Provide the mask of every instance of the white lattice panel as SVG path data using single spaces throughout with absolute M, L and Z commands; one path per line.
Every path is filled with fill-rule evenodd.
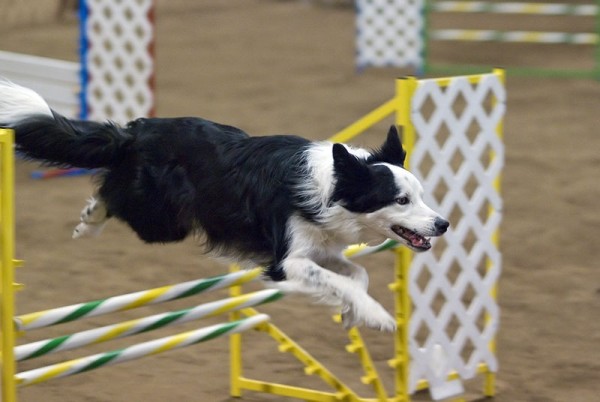
M 434 251 L 415 255 L 410 269 L 409 290 L 414 304 L 409 326 L 411 364 L 410 377 L 410 392 L 415 391 L 418 380 L 427 379 L 432 388 L 443 385 L 448 374 L 455 370 L 464 380 L 476 376 L 479 364 L 485 363 L 491 371 L 497 371 L 497 359 L 489 347 L 498 327 L 499 309 L 492 293 L 501 270 L 501 255 L 493 240 L 501 222 L 502 200 L 494 185 L 501 172 L 504 160 L 504 147 L 497 130 L 505 111 L 505 88 L 496 74 L 483 75 L 479 83 L 470 83 L 466 77 L 452 78 L 446 86 L 435 80 L 420 80 L 411 105 L 411 119 L 417 133 L 415 146 L 411 153 L 410 168 L 424 184 L 427 203 L 451 221 L 451 228 L 443 237 L 435 240 Z M 440 349 L 445 357 L 440 360 Z
M 356 0 L 357 11 L 356 20 L 356 62 L 358 68 L 391 66 L 396 67 L 416 67 L 422 65 L 423 42 L 421 32 L 423 28 L 423 21 L 422 12 L 424 5 L 424 0 Z
M 132 119 L 151 115 L 154 103 L 152 83 L 154 64 L 151 52 L 154 34 L 150 15 L 153 4 L 153 0 L 85 0 L 88 10 L 85 28 L 88 41 L 88 48 L 84 58 L 88 73 L 86 98 L 88 109 L 88 118 L 94 120 L 112 120 L 122 124 Z

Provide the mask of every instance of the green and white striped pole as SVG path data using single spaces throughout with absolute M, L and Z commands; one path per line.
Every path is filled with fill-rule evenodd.
M 72 349 L 92 344 L 97 344 L 103 342 L 149 331 L 168 326 L 181 324 L 199 319 L 218 315 L 227 312 L 234 311 L 275 301 L 283 297 L 283 293 L 273 288 L 212 302 L 190 308 L 172 312 L 163 313 L 112 325 L 92 329 L 55 338 L 43 340 L 15 347 L 15 360 L 20 361 L 35 358 L 40 356 Z
M 137 344 L 126 348 L 93 355 L 31 370 L 19 373 L 15 376 L 18 386 L 22 387 L 47 381 L 52 379 L 65 377 L 103 367 L 117 364 L 151 355 L 155 355 L 166 351 L 180 348 L 213 339 L 217 337 L 241 332 L 254 327 L 269 320 L 269 315 L 260 314 L 242 320 L 219 324 L 171 336 Z
M 262 273 L 261 269 L 257 268 L 252 270 L 245 270 L 223 275 L 186 282 L 138 292 L 82 303 L 27 314 L 15 317 L 15 323 L 17 331 L 27 331 L 85 318 L 136 308 L 141 306 L 155 304 L 196 295 L 201 293 L 233 286 L 254 280 Z

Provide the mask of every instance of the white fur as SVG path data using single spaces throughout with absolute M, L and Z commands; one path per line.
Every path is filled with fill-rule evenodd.
M 349 244 L 367 241 L 378 243 L 389 237 L 405 245 L 406 240 L 396 234 L 390 227 L 397 225 L 409 228 L 423 236 L 435 236 L 435 220 L 440 217 L 422 201 L 423 187 L 413 174 L 402 168 L 384 163 L 392 172 L 401 191 L 398 197 L 407 196 L 412 201 L 406 205 L 392 204 L 374 212 L 362 214 L 351 212 L 339 205 L 327 205 L 331 197 L 335 184 L 331 143 L 321 143 L 310 150 L 308 180 L 301 190 L 313 200 L 320 203 L 319 226 L 298 217 L 293 217 L 288 224 L 290 243 L 290 255 L 282 262 L 286 275 L 286 281 L 274 282 L 274 286 L 286 292 L 306 294 L 326 304 L 341 306 L 343 322 L 346 328 L 359 325 L 386 331 L 393 331 L 396 327 L 396 321 L 384 308 L 367 293 L 368 276 L 364 268 L 346 259 L 343 255 L 344 248 Z M 357 157 L 368 158 L 368 152 L 347 147 Z
M 101 233 L 108 219 L 106 208 L 103 202 L 97 198 L 91 197 L 88 201 L 86 206 L 83 209 L 80 216 L 80 222 L 74 230 L 72 235 L 73 239 L 76 239 L 84 237 L 96 237 Z
M 33 90 L 18 85 L 6 79 L 0 77 L 0 121 L 10 125 L 32 115 L 41 114 L 52 116 L 52 111 L 42 97 Z
M 324 141 L 314 144 L 308 151 L 308 157 L 309 163 L 306 174 L 307 180 L 299 190 L 307 195 L 306 199 L 310 199 L 313 202 L 318 201 L 319 205 L 319 211 L 324 214 L 329 214 L 334 212 L 329 210 L 327 205 L 333 192 L 335 184 L 333 168 L 332 143 Z M 350 153 L 358 157 L 366 159 L 371 155 L 367 150 L 352 147 L 348 145 L 343 144 Z M 327 216 L 324 215 L 320 217 L 325 221 L 332 220 Z
M 423 197 L 424 190 L 421 184 L 411 172 L 396 166 L 385 164 L 394 174 L 398 187 L 402 189 L 402 193 L 397 196 L 407 195 L 411 200 L 410 204 L 404 206 L 396 204 L 393 204 L 374 212 L 362 215 L 358 215 L 357 219 L 372 232 L 381 234 L 398 241 L 403 244 L 407 244 L 406 240 L 398 236 L 390 228 L 395 224 L 412 229 L 423 236 L 435 236 L 435 219 L 440 216 L 423 202 Z

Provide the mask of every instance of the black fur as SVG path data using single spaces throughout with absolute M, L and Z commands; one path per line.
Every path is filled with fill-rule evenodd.
M 406 153 L 401 144 L 399 134 L 396 126 L 391 126 L 388 132 L 387 138 L 382 147 L 372 153 L 371 157 L 367 159 L 367 163 L 380 162 L 388 163 L 394 165 L 401 167 L 404 167 L 404 162 L 406 157 Z
M 290 190 L 304 178 L 304 151 L 310 142 L 297 136 L 277 136 L 251 137 L 239 129 L 197 118 L 153 119 L 138 119 L 122 129 L 114 125 L 80 121 L 71 123 L 62 117 L 54 121 L 51 117 L 37 116 L 15 125 L 17 148 L 29 157 L 57 165 L 70 165 L 91 168 L 102 168 L 98 178 L 100 196 L 107 205 L 108 213 L 126 222 L 146 242 L 172 242 L 184 239 L 197 228 L 203 230 L 208 249 L 223 249 L 268 264 L 283 259 L 287 251 L 286 222 L 294 211 L 303 211 L 302 200 Z M 311 211 L 306 210 L 302 215 L 311 216 Z
M 294 213 L 318 225 L 320 205 L 311 205 L 305 194 L 298 190 L 307 179 L 307 150 L 311 144 L 309 140 L 289 135 L 251 137 L 240 129 L 198 118 L 143 118 L 130 122 L 125 128 L 109 123 L 69 120 L 55 113 L 54 117 L 35 115 L 15 124 L 17 149 L 29 157 L 53 165 L 98 168 L 98 195 L 106 205 L 108 216 L 113 216 L 127 223 L 146 243 L 162 243 L 179 241 L 194 233 L 202 233 L 208 250 L 252 260 L 267 267 L 267 275 L 274 280 L 282 280 L 286 277 L 280 265 L 288 251 L 287 227 L 290 218 Z M 335 186 L 331 202 L 336 202 L 353 212 L 370 212 L 394 202 L 394 196 L 398 193 L 392 172 L 386 167 L 375 163 L 385 162 L 403 166 L 404 154 L 396 129 L 392 128 L 384 145 L 366 160 L 355 157 L 341 144 L 333 144 Z
M 375 162 L 381 162 L 373 158 L 369 160 L 371 164 L 350 154 L 342 144 L 333 144 L 334 172 L 336 180 L 332 202 L 338 202 L 351 212 L 364 213 L 372 212 L 394 202 L 395 197 L 399 192 L 394 179 L 393 173 L 384 165 L 371 165 Z
M 121 160 L 128 147 L 133 142 L 133 137 L 123 129 L 111 123 L 99 123 L 95 122 L 70 120 L 59 114 L 54 113 L 54 117 L 46 115 L 34 115 L 20 122 L 15 128 L 17 132 L 16 149 L 24 153 L 29 158 L 42 161 L 51 166 L 75 166 L 85 168 L 95 168 L 110 165 Z

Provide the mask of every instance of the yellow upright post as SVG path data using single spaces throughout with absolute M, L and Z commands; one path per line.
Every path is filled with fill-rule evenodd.
M 395 99 L 397 103 L 396 124 L 402 127 L 402 143 L 409 156 L 415 144 L 416 138 L 416 134 L 415 129 L 411 122 L 410 116 L 411 112 L 411 105 L 412 99 L 418 85 L 418 80 L 414 77 L 404 77 L 396 80 L 396 92 Z M 409 169 L 409 158 L 405 162 L 405 168 Z
M 241 333 L 231 335 L 229 340 L 230 344 L 230 395 L 234 397 L 241 397 L 242 391 L 240 384 L 240 379 L 242 375 L 242 337 Z M 231 297 L 240 296 L 242 293 L 242 289 L 240 284 L 229 288 L 229 292 Z M 230 313 L 230 318 L 232 321 L 241 319 L 242 316 L 240 312 L 236 311 Z M 240 268 L 236 265 L 232 265 L 230 268 L 230 272 L 234 272 L 239 271 Z
M 488 369 L 486 368 L 484 379 L 484 396 L 491 397 L 495 395 L 496 374 Z M 502 84 L 505 85 L 505 70 L 497 68 L 493 70 L 493 74 L 497 75 Z M 493 184 L 494 188 L 499 195 L 501 191 L 501 174 L 499 174 L 494 179 Z M 499 230 L 495 230 L 492 234 L 492 242 L 497 250 L 499 248 Z M 496 134 L 501 140 L 503 137 L 503 120 L 501 119 L 496 128 Z M 496 342 L 495 338 L 490 341 L 489 346 L 490 351 L 496 355 Z M 494 300 L 497 300 L 497 281 L 490 292 Z M 487 269 L 497 269 L 497 267 L 492 266 L 488 258 L 487 265 Z M 492 214 L 496 212 L 494 210 L 491 206 L 487 214 Z M 495 158 L 496 156 L 493 152 L 490 156 L 491 159 Z M 489 320 L 487 313 L 485 320 Z M 492 101 L 496 102 L 498 100 L 495 99 Z
M 14 271 L 15 265 L 14 254 L 15 250 L 14 231 L 14 159 L 13 150 L 14 134 L 13 130 L 0 129 L 0 227 L 0 256 L 1 282 L 0 287 L 1 295 L 0 318 L 0 332 L 2 353 L 1 360 L 2 402 L 16 402 L 15 363 L 14 355 L 15 333 L 13 324 L 14 308 Z
M 411 302 L 408 287 L 408 273 L 411 261 L 411 251 L 405 247 L 397 247 L 395 251 L 395 281 L 390 287 L 394 291 L 397 328 L 394 341 L 395 347 L 395 358 L 390 361 L 390 365 L 395 368 L 395 389 L 396 395 L 400 400 L 409 401 L 410 397 L 408 392 L 410 359 L 409 350 L 409 321 L 411 309 Z M 418 84 L 417 78 L 408 77 L 396 80 L 396 98 L 397 105 L 396 124 L 402 128 L 402 140 L 404 148 L 410 153 L 414 146 L 415 140 L 415 130 L 410 121 L 411 101 Z M 409 161 L 405 160 L 405 167 L 408 168 Z

